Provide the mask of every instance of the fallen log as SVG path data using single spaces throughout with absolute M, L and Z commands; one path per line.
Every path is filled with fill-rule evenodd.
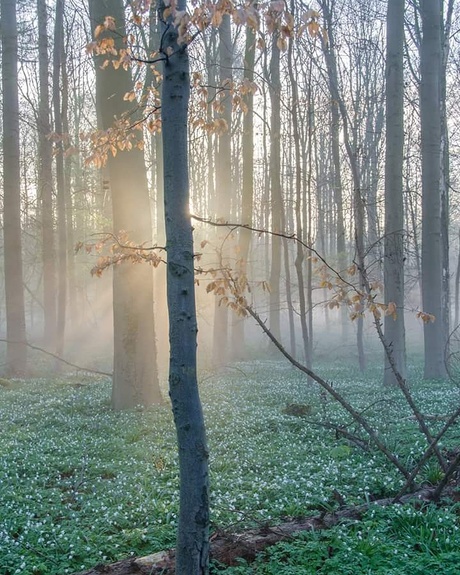
M 306 518 L 298 518 L 273 526 L 267 524 L 257 529 L 251 529 L 239 534 L 225 531 L 217 531 L 211 536 L 210 559 L 224 565 L 231 566 L 236 564 L 240 558 L 250 562 L 255 560 L 256 556 L 266 548 L 279 542 L 288 539 L 301 532 L 328 529 L 343 521 L 350 520 L 360 520 L 371 505 L 386 506 L 395 504 L 395 499 L 390 497 L 351 507 L 342 508 L 332 512 L 325 512 L 317 516 Z M 97 565 L 92 570 L 76 573 L 72 575 L 175 575 L 175 551 L 171 549 L 139 558 L 131 558 L 107 565 Z M 413 493 L 402 496 L 397 503 L 403 504 L 415 501 L 422 502 L 431 502 L 435 487 L 421 489 Z M 452 496 L 457 489 L 446 489 L 445 495 Z

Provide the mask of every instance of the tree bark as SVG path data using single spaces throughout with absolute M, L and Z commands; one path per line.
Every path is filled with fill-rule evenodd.
M 72 195 L 71 185 L 73 169 L 75 158 L 68 154 L 64 160 L 64 187 L 66 219 L 67 270 L 68 290 L 68 312 L 69 322 L 72 327 L 76 328 L 79 314 L 77 286 L 75 264 L 74 213 L 74 203 Z M 67 67 L 67 55 L 65 46 L 63 44 L 62 49 L 61 69 L 62 87 L 62 128 L 64 137 L 69 145 L 70 143 L 69 112 L 69 81 Z
M 56 354 L 61 357 L 64 352 L 65 326 L 66 320 L 67 284 L 67 237 L 66 214 L 66 199 L 63 148 L 63 127 L 61 103 L 61 88 L 60 83 L 62 55 L 64 49 L 63 24 L 64 0 L 56 0 L 53 58 L 53 100 L 55 132 L 61 139 L 57 140 L 56 147 L 56 185 L 57 207 L 58 247 L 58 284 L 57 299 Z
M 52 349 L 56 349 L 56 277 L 53 202 L 52 145 L 48 137 L 51 132 L 50 116 L 49 67 L 47 25 L 47 9 L 46 0 L 37 0 L 38 39 L 39 61 L 39 88 L 38 129 L 38 156 L 39 160 L 38 181 L 38 195 L 39 193 L 42 237 L 43 283 L 44 333 L 44 346 Z
M 112 405 L 115 409 L 124 409 L 161 402 L 161 394 L 158 381 L 153 309 L 153 285 L 152 268 L 145 264 L 130 265 L 124 264 L 114 266 L 113 273 L 114 366 Z M 140 244 L 152 242 L 152 222 L 145 163 L 143 152 L 134 145 L 131 150 L 118 150 L 116 156 L 109 155 L 107 163 L 112 198 L 113 230 L 116 236 L 122 231 L 128 232 L 130 241 Z M 133 90 L 133 83 L 130 72 L 121 66 L 116 71 L 111 62 L 102 70 L 103 61 L 111 58 L 110 54 L 95 56 L 97 101 L 103 129 L 108 130 L 113 126 L 114 120 L 122 118 L 124 114 L 131 113 L 136 117 L 136 113 L 123 98 L 126 93 Z M 90 0 L 89 5 L 93 26 L 101 24 L 108 15 L 115 19 L 116 31 L 107 30 L 101 34 L 112 37 L 117 51 L 125 49 L 123 41 L 126 35 L 123 5 L 121 0 Z
M 441 228 L 442 258 L 442 308 L 445 346 L 447 345 L 450 331 L 451 318 L 450 259 L 449 230 L 450 226 L 449 210 L 450 204 L 450 158 L 449 129 L 447 111 L 447 67 L 450 49 L 450 40 L 452 20 L 454 5 L 454 0 L 449 0 L 445 18 L 442 4 L 441 6 L 442 41 L 441 54 L 441 103 L 441 177 L 440 181 L 441 195 Z
M 162 94 L 162 125 L 164 160 L 165 221 L 167 244 L 167 292 L 170 334 L 170 368 L 169 379 L 170 395 L 176 428 L 179 454 L 180 494 L 180 505 L 176 552 L 176 575 L 203 575 L 208 573 L 209 539 L 209 496 L 208 453 L 202 408 L 197 383 L 196 344 L 197 329 L 195 299 L 193 241 L 189 205 L 188 144 L 188 107 L 190 86 L 188 53 L 186 45 L 178 45 L 177 29 L 172 23 L 174 17 L 170 16 L 163 25 L 163 44 L 160 48 L 164 58 Z M 178 0 L 177 10 L 186 10 L 186 0 Z M 161 21 L 165 6 L 160 4 Z
M 322 0 L 321 4 L 329 35 L 329 44 L 327 45 L 323 41 L 323 49 L 326 59 L 329 83 L 332 98 L 335 102 L 341 117 L 343 129 L 343 138 L 351 170 L 353 186 L 353 226 L 355 250 L 355 261 L 358 269 L 360 290 L 364 294 L 366 268 L 365 263 L 364 230 L 365 219 L 364 214 L 364 199 L 357 159 L 357 151 L 350 136 L 350 124 L 342 93 L 339 89 L 332 20 L 332 11 L 335 6 L 335 0 L 330 3 Z M 357 342 L 359 366 L 362 372 L 366 367 L 366 359 L 364 347 L 364 336 L 363 305 L 359 304 L 356 316 L 357 330 Z
M 395 365 L 402 377 L 406 378 L 406 358 L 404 312 L 404 222 L 403 189 L 403 154 L 404 132 L 403 116 L 404 94 L 403 66 L 404 30 L 404 0 L 389 0 L 387 12 L 386 98 L 386 146 L 385 169 L 385 227 L 384 250 L 384 299 L 386 303 L 396 303 L 397 317 L 385 316 L 384 321 L 385 339 L 390 347 Z M 384 384 L 396 384 L 395 376 L 385 353 Z
M 442 275 L 441 208 L 440 178 L 441 156 L 441 128 L 440 101 L 441 73 L 441 0 L 422 0 L 420 5 L 422 24 L 420 100 L 422 160 L 422 295 L 424 312 L 434 315 L 434 321 L 425 322 L 424 329 L 425 362 L 424 375 L 426 379 L 444 378 L 446 374 L 444 359 L 445 333 L 443 322 L 442 293 Z
M 302 176 L 301 153 L 300 147 L 301 139 L 298 122 L 299 108 L 299 98 L 297 81 L 294 74 L 295 66 L 293 59 L 293 54 L 294 40 L 290 37 L 288 49 L 288 70 L 291 87 L 292 97 L 291 108 L 293 131 L 295 162 L 295 208 L 296 236 L 303 241 L 305 236 L 303 228 L 302 217 L 302 205 L 306 199 L 302 194 Z M 303 347 L 303 357 L 307 366 L 311 368 L 312 360 L 310 350 L 310 332 L 307 320 L 307 304 L 305 280 L 303 271 L 305 259 L 304 247 L 297 241 L 296 248 L 295 266 L 297 277 L 299 296 L 299 309 Z M 294 8 L 291 2 L 291 10 Z
M 270 66 L 270 91 L 269 89 L 271 107 L 270 134 L 270 179 L 272 224 L 271 229 L 275 232 L 281 231 L 281 220 L 282 198 L 280 172 L 281 168 L 281 112 L 280 105 L 281 91 L 280 68 L 280 50 L 277 44 L 279 33 L 275 32 L 273 36 Z M 269 301 L 269 317 L 270 329 L 277 339 L 281 339 L 280 306 L 281 246 L 281 238 L 272 235 L 271 245 L 270 292 Z
M 218 136 L 218 148 L 216 158 L 216 192 L 214 201 L 216 209 L 215 213 L 218 218 L 230 219 L 232 187 L 231 153 L 232 117 L 232 98 L 230 90 L 232 79 L 233 52 L 230 14 L 224 14 L 219 30 L 219 64 L 220 68 L 219 81 L 223 96 L 221 102 L 223 109 L 220 117 L 226 122 L 227 128 Z M 230 355 L 229 342 L 229 312 L 227 307 L 220 304 L 221 296 L 214 297 L 213 351 L 213 364 L 217 366 L 225 364 Z M 228 240 L 221 247 L 220 238 L 216 238 L 219 242 L 217 248 L 220 252 L 218 255 L 224 266 L 229 249 Z
M 339 272 L 344 272 L 346 268 L 346 236 L 344 212 L 343 199 L 340 144 L 340 117 L 339 104 L 337 98 L 338 76 L 337 63 L 335 49 L 334 34 L 329 39 L 329 46 L 323 46 L 323 51 L 325 56 L 328 76 L 328 84 L 330 95 L 330 109 L 331 119 L 330 128 L 331 146 L 333 191 L 336 208 L 336 241 L 337 263 Z M 349 320 L 346 306 L 342 305 L 340 309 L 342 337 L 345 341 L 349 334 Z M 326 14 L 329 15 L 329 6 L 323 2 L 321 5 Z M 329 16 L 327 26 L 331 28 L 331 16 Z
M 252 226 L 253 218 L 254 174 L 254 97 L 253 92 L 249 91 L 245 99 L 247 110 L 243 117 L 242 154 L 242 191 L 241 222 L 245 225 Z M 254 76 L 256 41 L 254 31 L 248 26 L 246 30 L 246 37 L 244 61 L 244 74 L 249 82 L 253 82 Z M 239 232 L 239 259 L 238 274 L 245 276 L 249 273 L 248 262 L 251 239 L 251 232 L 243 227 Z M 245 321 L 241 318 L 235 323 L 233 335 L 234 356 L 237 360 L 247 358 L 245 338 Z
M 3 114 L 3 220 L 5 294 L 7 333 L 7 352 L 5 373 L 6 377 L 15 376 L 24 376 L 27 369 L 27 357 L 22 255 L 20 186 L 19 106 L 18 95 L 18 42 L 16 0 L 2 0 L 0 5 L 1 11 L 2 66 Z

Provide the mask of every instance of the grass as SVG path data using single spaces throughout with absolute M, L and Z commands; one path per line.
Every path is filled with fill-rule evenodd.
M 59 379 L 16 382 L 10 387 L 0 386 L 0 574 L 5 575 L 62 575 L 133 555 L 148 554 L 174 545 L 178 500 L 177 465 L 174 428 L 169 408 L 163 407 L 119 413 L 110 411 L 110 382 L 81 376 L 71 376 Z M 201 389 L 209 435 L 212 493 L 212 527 L 241 529 L 265 523 L 336 508 L 335 489 L 348 505 L 395 493 L 404 481 L 379 453 L 362 451 L 319 423 L 346 425 L 349 432 L 358 433 L 350 417 L 284 362 L 254 362 L 202 378 Z M 327 532 L 305 534 L 271 548 L 255 564 L 223 569 L 213 566 L 214 574 L 309 574 L 425 573 L 436 570 L 439 575 L 453 574 L 460 560 L 457 508 L 420 508 L 396 506 L 390 509 L 371 508 L 361 523 L 339 526 Z M 364 412 L 408 468 L 413 465 L 425 446 L 412 415 L 396 390 L 382 388 L 378 369 L 363 376 L 341 364 L 329 364 L 319 371 L 359 409 Z M 411 371 L 412 391 L 423 412 L 433 416 L 444 414 L 460 401 L 458 387 L 423 382 L 416 368 Z M 440 471 L 432 460 L 424 470 L 424 481 L 435 482 Z M 445 439 L 445 448 L 459 445 L 458 429 Z M 432 418 L 433 430 L 443 424 Z

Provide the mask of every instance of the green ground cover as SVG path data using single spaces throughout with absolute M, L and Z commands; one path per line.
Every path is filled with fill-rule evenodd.
M 0 386 L 0 575 L 62 575 L 133 555 L 146 555 L 174 545 L 178 490 L 174 427 L 168 406 L 115 414 L 109 407 L 110 382 L 77 375 L 58 379 L 17 382 L 10 388 Z M 212 527 L 240 530 L 255 525 L 334 509 L 338 504 L 333 490 L 338 491 L 347 505 L 395 493 L 404 481 L 377 451 L 366 452 L 320 424 L 325 423 L 346 426 L 351 433 L 359 433 L 348 415 L 284 362 L 253 362 L 216 374 L 203 375 L 201 385 L 211 453 Z M 360 523 L 341 525 L 327 532 L 304 534 L 269 549 L 256 563 L 225 569 L 213 566 L 214 574 L 356 574 L 427 573 L 436 570 L 438 575 L 457 574 L 460 561 L 459 512 L 454 504 L 426 509 L 400 505 L 386 509 L 372 508 Z M 360 374 L 342 364 L 328 364 L 318 371 L 366 415 L 409 469 L 425 446 L 412 415 L 396 390 L 381 388 L 379 371 Z M 436 431 L 438 417 L 458 404 L 460 392 L 454 385 L 425 383 L 413 367 L 411 377 L 414 396 Z M 433 482 L 440 476 L 436 463 L 429 462 L 423 472 L 424 480 Z M 442 447 L 460 446 L 460 432 L 455 426 Z M 289 415 L 291 405 L 307 406 L 301 414 Z

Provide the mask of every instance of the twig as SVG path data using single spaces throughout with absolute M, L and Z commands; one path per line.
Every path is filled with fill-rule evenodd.
M 66 360 L 61 357 L 38 346 L 29 343 L 24 341 L 14 341 L 2 338 L 0 338 L 0 342 L 15 344 L 20 344 L 25 345 L 30 348 L 41 352 L 54 358 L 63 363 L 80 371 L 85 371 L 91 373 L 112 377 L 114 373 L 111 373 L 95 369 L 80 366 Z
M 424 453 L 422 457 L 412 471 L 405 484 L 397 495 L 393 500 L 398 501 L 410 487 L 413 481 L 425 463 L 431 455 L 433 451 L 433 446 L 438 444 L 441 439 L 450 428 L 456 420 L 460 415 L 460 406 L 455 411 L 450 417 L 443 427 L 439 432 L 433 439 L 431 443 L 427 448 Z
M 391 348 L 386 341 L 382 328 L 380 319 L 376 316 L 374 316 L 374 323 L 380 340 L 382 344 L 390 366 L 399 387 L 418 422 L 420 430 L 422 431 L 426 438 L 429 445 L 436 456 L 443 471 L 446 471 L 446 463 L 430 431 L 422 414 L 416 405 L 408 388 L 405 380 L 401 375 L 396 365 Z M 366 287 L 367 289 L 368 281 L 366 277 Z
M 238 229 L 243 229 L 257 233 L 295 241 L 317 257 L 327 269 L 331 272 L 347 286 L 358 293 L 360 293 L 354 285 L 343 277 L 339 271 L 335 270 L 315 248 L 298 238 L 294 233 L 290 234 L 283 232 L 278 232 L 261 228 L 257 228 L 246 224 L 227 222 L 217 222 L 210 219 L 191 214 L 191 218 L 197 221 L 216 227 L 226 227 L 231 228 L 232 231 Z
M 279 351 L 287 358 L 289 362 L 316 382 L 324 389 L 357 421 L 370 437 L 378 448 L 385 456 L 401 473 L 408 481 L 410 475 L 407 469 L 403 466 L 399 460 L 386 446 L 380 439 L 375 431 L 366 419 L 349 404 L 343 396 L 339 393 L 328 383 L 314 372 L 296 360 L 282 345 L 274 336 L 257 313 L 253 310 L 251 306 L 247 305 L 244 309 L 248 312 L 262 329 Z
M 442 492 L 446 486 L 449 480 L 457 470 L 460 464 L 460 451 L 455 458 L 451 463 L 445 472 L 444 476 L 440 483 L 437 486 L 433 494 L 433 498 L 436 502 L 440 497 Z

